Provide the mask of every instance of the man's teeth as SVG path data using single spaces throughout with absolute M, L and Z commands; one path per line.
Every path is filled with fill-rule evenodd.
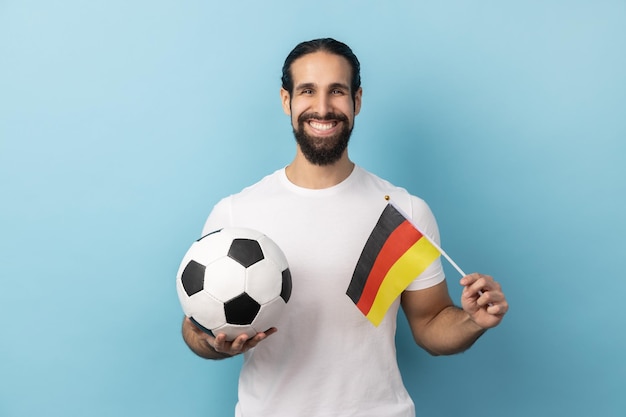
M 328 130 L 332 128 L 336 125 L 336 122 L 324 123 L 314 121 L 310 121 L 309 123 L 311 127 L 312 127 L 318 130 Z

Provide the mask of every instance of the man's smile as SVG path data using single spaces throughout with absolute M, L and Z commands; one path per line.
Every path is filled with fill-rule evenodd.
M 332 129 L 337 126 L 338 121 L 325 121 L 313 120 L 309 120 L 308 124 L 314 129 L 320 131 L 328 131 Z
M 306 130 L 313 136 L 321 137 L 319 138 L 334 136 L 349 122 L 348 117 L 340 113 L 330 112 L 324 115 L 320 115 L 319 113 L 309 112 L 301 114 L 297 119 L 302 127 L 307 126 Z

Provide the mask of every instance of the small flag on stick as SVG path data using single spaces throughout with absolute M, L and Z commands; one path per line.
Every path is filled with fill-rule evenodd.
M 442 254 L 464 275 L 439 246 L 417 228 L 391 201 L 385 208 L 367 241 L 355 268 L 352 278 L 346 293 L 350 297 L 357 307 L 375 326 L 379 325 L 391 305 L 407 286 Z

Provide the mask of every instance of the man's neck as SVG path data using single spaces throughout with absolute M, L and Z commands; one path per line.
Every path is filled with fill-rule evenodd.
M 322 189 L 331 187 L 340 183 L 346 179 L 352 172 L 354 168 L 354 163 L 348 159 L 347 153 L 343 155 L 340 160 L 330 165 L 321 166 L 313 164 L 306 160 L 303 155 L 298 154 L 292 162 L 285 170 L 288 179 L 294 184 L 300 187 L 312 189 Z

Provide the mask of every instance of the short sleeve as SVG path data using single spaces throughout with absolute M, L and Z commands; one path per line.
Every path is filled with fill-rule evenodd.
M 426 235 L 439 245 L 440 243 L 440 237 L 437 223 L 433 213 L 425 201 L 415 196 L 411 196 L 411 208 L 412 220 L 418 227 L 422 233 Z M 405 289 L 410 291 L 428 288 L 438 284 L 445 279 L 441 258 L 439 257 Z

